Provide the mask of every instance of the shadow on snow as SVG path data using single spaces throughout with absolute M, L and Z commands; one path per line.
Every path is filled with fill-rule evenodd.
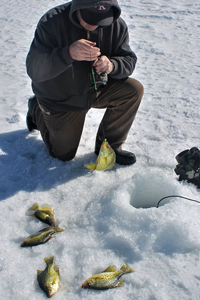
M 58 184 L 61 184 L 85 175 L 89 172 L 84 166 L 84 162 L 91 156 L 91 153 L 79 157 L 69 162 L 63 162 L 50 156 L 38 132 L 29 133 L 26 129 L 0 134 L 0 201 L 4 200 L 16 194 L 17 192 L 22 191 L 31 192 L 37 190 L 48 190 Z

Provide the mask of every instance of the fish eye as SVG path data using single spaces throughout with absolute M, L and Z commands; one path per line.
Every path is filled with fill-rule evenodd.
M 87 282 L 86 287 L 90 287 L 91 285 L 91 283 L 89 282 Z

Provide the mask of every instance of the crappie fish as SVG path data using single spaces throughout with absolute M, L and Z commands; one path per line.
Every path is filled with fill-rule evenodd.
M 32 207 L 27 210 L 26 215 L 30 216 L 34 216 L 35 217 L 41 221 L 53 227 L 55 226 L 54 212 L 53 211 L 51 208 L 51 206 L 47 204 L 43 204 L 40 209 L 38 203 L 34 203 Z
M 37 246 L 37 245 L 45 243 L 51 239 L 53 234 L 64 231 L 64 229 L 62 229 L 57 226 L 53 228 L 49 227 L 45 228 L 41 230 L 37 233 L 32 235 L 27 238 L 21 243 L 21 247 L 28 247 Z
M 114 151 L 110 146 L 106 139 L 105 139 L 102 144 L 100 149 L 99 154 L 97 158 L 96 165 L 95 163 L 87 164 L 84 166 L 89 169 L 90 169 L 91 172 L 95 170 L 100 171 L 113 168 L 115 164 L 116 158 L 115 152 Z
M 60 277 L 59 270 L 58 266 L 55 265 L 53 266 L 54 255 L 53 257 L 43 259 L 47 265 L 46 269 L 42 271 L 40 270 L 37 271 L 37 278 L 39 285 L 49 298 L 56 294 L 57 290 L 58 291 L 60 283 Z
M 102 273 L 93 275 L 82 284 L 82 288 L 102 289 L 106 289 L 118 287 L 122 287 L 124 282 L 121 280 L 118 279 L 124 274 L 134 272 L 133 268 L 132 270 L 128 265 L 123 265 L 118 272 L 117 270 L 116 272 L 116 266 L 110 266 L 105 270 Z

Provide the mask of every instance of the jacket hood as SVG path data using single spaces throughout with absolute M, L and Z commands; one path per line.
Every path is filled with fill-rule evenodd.
M 78 21 L 76 14 L 76 11 L 80 9 L 85 9 L 90 8 L 95 5 L 109 5 L 113 6 L 114 17 L 114 21 L 113 22 L 120 16 L 121 12 L 121 10 L 117 1 L 118 0 L 104 0 L 100 1 L 90 0 L 72 0 L 71 5 L 69 16 L 72 22 L 77 26 L 81 27 L 81 26 Z

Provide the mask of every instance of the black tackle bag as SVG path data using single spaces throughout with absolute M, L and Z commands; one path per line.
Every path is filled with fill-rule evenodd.
M 187 180 L 187 182 L 195 184 L 199 189 L 200 187 L 200 151 L 198 148 L 194 147 L 193 148 L 185 150 L 179 153 L 176 157 L 176 159 L 178 163 L 175 168 L 174 170 L 177 175 L 179 175 L 179 181 L 186 180 Z

